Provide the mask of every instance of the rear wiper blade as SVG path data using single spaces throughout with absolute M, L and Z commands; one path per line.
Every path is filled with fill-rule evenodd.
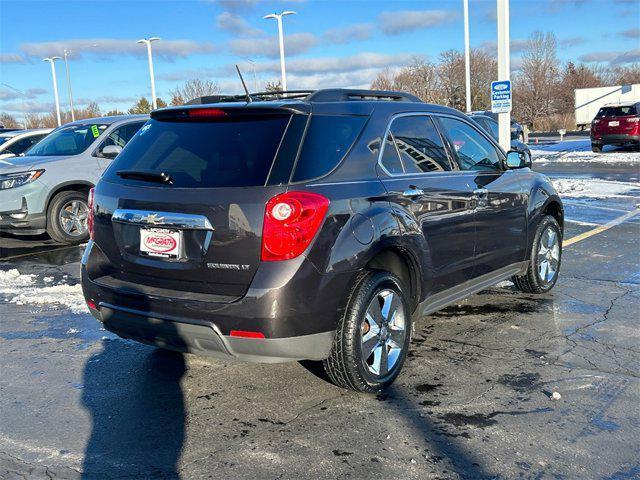
M 171 176 L 165 172 L 150 171 L 136 170 L 121 170 L 116 172 L 119 177 L 137 180 L 171 184 L 173 183 Z

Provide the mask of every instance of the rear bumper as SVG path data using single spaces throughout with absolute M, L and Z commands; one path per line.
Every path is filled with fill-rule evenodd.
M 594 135 L 592 133 L 591 138 L 592 143 L 601 144 L 621 144 L 619 145 L 630 143 L 640 142 L 640 135 L 620 134 L 616 134 Z
M 248 361 L 273 362 L 300 360 L 320 360 L 329 356 L 336 326 L 346 307 L 347 295 L 356 272 L 322 274 L 303 256 L 284 262 L 266 262 L 260 265 L 245 295 L 237 299 L 207 294 L 188 294 L 137 285 L 127 285 L 103 281 L 104 277 L 96 276 L 94 270 L 100 250 L 93 242 L 89 242 L 82 261 L 82 283 L 85 299 L 97 306 L 92 312 L 104 324 L 105 328 L 123 337 L 167 348 L 208 355 L 230 357 Z M 258 332 L 266 338 L 247 338 L 230 335 L 234 331 Z
M 164 318 L 144 312 L 126 309 L 101 302 L 97 309 L 90 309 L 93 315 L 102 322 L 106 329 L 122 337 L 143 343 L 173 350 L 227 359 L 232 358 L 240 361 L 270 363 L 285 362 L 304 359 L 319 360 L 326 358 L 329 354 L 333 340 L 333 331 L 301 336 L 282 338 L 246 338 L 223 335 L 214 323 L 204 321 L 196 322 L 192 320 L 171 318 Z

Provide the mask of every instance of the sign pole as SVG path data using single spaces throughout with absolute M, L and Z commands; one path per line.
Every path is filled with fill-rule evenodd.
M 497 39 L 498 61 L 498 81 L 510 81 L 510 49 L 509 18 L 509 0 L 497 0 Z M 499 132 L 499 142 L 502 148 L 506 151 L 510 150 L 510 104 L 508 112 L 498 114 Z

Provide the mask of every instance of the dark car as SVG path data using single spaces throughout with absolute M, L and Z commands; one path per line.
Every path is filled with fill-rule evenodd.
M 255 93 L 251 104 L 233 96 L 218 104 L 184 106 L 157 110 L 107 170 L 93 191 L 90 221 L 91 237 L 82 260 L 82 287 L 90 311 L 109 330 L 123 337 L 169 349 L 260 362 L 322 360 L 329 378 L 339 386 L 365 392 L 380 391 L 396 378 L 405 360 L 412 330 L 412 321 L 508 278 L 524 293 L 549 292 L 559 276 L 563 227 L 563 203 L 546 177 L 531 170 L 525 157 L 516 151 L 505 154 L 490 136 L 464 115 L 450 108 L 427 104 L 405 93 L 334 89 L 288 95 L 268 102 Z
M 525 139 L 524 127 L 515 120 L 511 118 L 510 125 L 510 132 L 512 140 L 517 140 L 524 143 Z M 498 120 L 498 114 L 494 113 L 490 110 L 486 110 L 484 111 L 480 111 L 472 112 L 471 115 L 482 115 L 491 118 L 497 122 Z
M 591 124 L 591 144 L 593 152 L 601 152 L 604 145 L 632 146 L 636 150 L 640 150 L 640 102 L 631 103 L 612 104 L 604 106 L 600 109 Z
M 469 116 L 481 126 L 485 131 L 491 135 L 494 140 L 499 141 L 499 123 L 491 117 L 483 114 L 470 114 Z M 523 142 L 517 138 L 513 138 L 513 135 L 510 142 L 511 149 L 520 152 L 524 153 L 530 157 L 531 155 L 529 147 Z

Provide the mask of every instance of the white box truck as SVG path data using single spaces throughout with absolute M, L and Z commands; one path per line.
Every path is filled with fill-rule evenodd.
M 575 89 L 575 118 L 578 128 L 582 130 L 590 126 L 591 122 L 601 107 L 607 104 L 625 102 L 635 102 L 640 101 L 640 84 Z

